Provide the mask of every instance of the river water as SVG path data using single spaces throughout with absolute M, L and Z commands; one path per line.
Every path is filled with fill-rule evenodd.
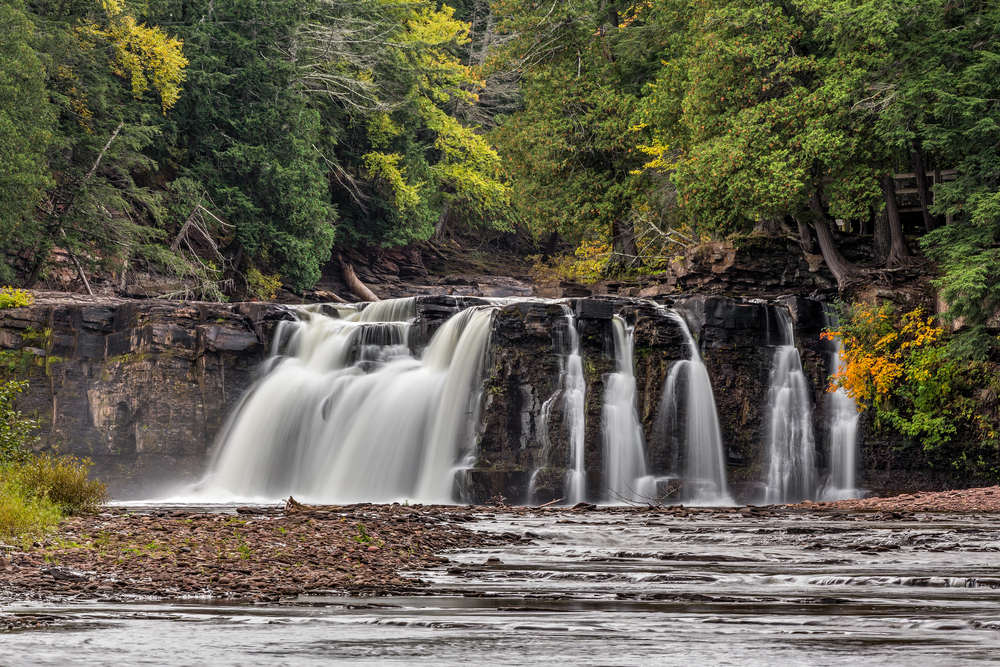
M 881 521 L 877 516 L 792 513 L 752 518 L 720 514 L 688 517 L 556 512 L 524 516 L 484 516 L 475 529 L 528 536 L 511 546 L 448 553 L 452 563 L 413 575 L 429 582 L 435 595 L 379 598 L 302 597 L 292 604 L 113 602 L 15 603 L 3 611 L 56 618 L 53 627 L 0 633 L 0 666 L 53 665 L 316 665 L 334 663 L 396 665 L 743 665 L 953 665 L 1000 661 L 1000 516 L 918 515 L 919 521 Z

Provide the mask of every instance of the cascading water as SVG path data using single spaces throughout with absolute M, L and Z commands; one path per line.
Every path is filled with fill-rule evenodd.
M 644 432 L 639 422 L 636 409 L 637 395 L 633 366 L 633 346 L 632 331 L 620 317 L 614 316 L 612 321 L 616 362 L 616 372 L 608 376 L 605 391 L 602 425 L 602 437 L 604 449 L 605 482 L 609 501 L 633 501 L 650 499 L 655 492 L 653 478 L 648 475 L 646 457 Z
M 795 502 L 816 498 L 817 489 L 816 455 L 812 424 L 812 410 L 808 381 L 803 371 L 800 356 L 794 341 L 794 331 L 789 313 L 784 307 L 773 308 L 778 324 L 779 343 L 775 350 L 768 395 L 769 414 L 766 450 L 768 456 L 765 499 L 768 504 Z
M 567 468 L 564 493 L 567 501 L 573 504 L 584 501 L 586 494 L 585 455 L 585 403 L 586 385 L 584 380 L 582 358 L 580 352 L 579 337 L 573 312 L 567 305 L 562 304 L 565 326 L 555 330 L 554 346 L 559 355 L 560 372 L 559 389 L 542 404 L 540 419 L 540 432 L 546 456 L 551 448 L 549 432 L 552 410 L 557 401 L 561 401 L 563 422 L 568 437 Z M 535 471 L 529 486 L 529 500 L 533 501 L 536 478 L 545 467 Z
M 859 415 L 855 402 L 841 386 L 828 395 L 826 401 L 830 431 L 829 464 L 830 468 L 829 481 L 822 495 L 825 500 L 837 500 L 857 497 L 862 494 L 856 487 L 857 456 L 858 450 L 857 436 Z M 836 329 L 839 325 L 839 318 L 832 306 L 824 304 L 824 322 L 828 329 Z M 834 343 L 831 368 L 837 371 L 840 367 L 840 359 L 843 347 L 841 339 L 836 337 Z
M 478 386 L 494 308 L 470 308 L 452 317 L 435 333 L 419 361 L 407 347 L 409 322 L 416 315 L 414 298 L 372 303 L 360 311 L 351 307 L 337 308 L 333 318 L 314 308 L 302 309 L 300 322 L 288 323 L 276 333 L 274 351 L 286 354 L 270 360 L 269 371 L 243 400 L 224 433 L 201 494 L 215 497 L 274 498 L 292 494 L 308 500 L 325 502 L 414 500 L 432 502 L 451 501 L 456 465 L 470 447 L 479 399 Z
M 676 361 L 671 367 L 664 384 L 660 407 L 661 431 L 668 440 L 673 442 L 673 466 L 676 471 L 680 454 L 683 449 L 685 484 L 680 492 L 683 503 L 695 505 L 733 505 L 733 500 L 728 490 L 721 432 L 710 378 L 696 342 L 685 320 L 676 311 L 666 311 L 667 315 L 676 321 L 685 335 L 691 359 Z M 680 410 L 682 385 L 685 390 L 683 415 Z

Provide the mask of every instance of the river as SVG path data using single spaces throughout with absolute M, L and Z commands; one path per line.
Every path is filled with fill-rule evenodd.
M 366 598 L 304 596 L 290 604 L 254 605 L 206 602 L 18 602 L 6 606 L 6 612 L 52 619 L 50 627 L 0 633 L 0 666 L 52 665 L 223 665 L 262 666 L 330 664 L 449 665 L 727 665 L 775 667 L 779 665 L 952 665 L 1000 661 L 1000 515 L 917 515 L 917 521 L 900 521 L 869 514 L 788 513 L 750 517 L 721 513 L 679 517 L 601 512 L 482 516 L 476 530 L 525 534 L 529 539 L 508 546 L 448 553 L 450 564 L 411 575 L 432 583 L 427 596 Z

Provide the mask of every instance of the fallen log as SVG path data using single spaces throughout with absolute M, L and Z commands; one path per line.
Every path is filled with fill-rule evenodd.
M 380 300 L 373 292 L 358 279 L 351 264 L 347 262 L 338 253 L 338 259 L 341 269 L 343 278 L 351 292 L 361 300 L 373 302 Z

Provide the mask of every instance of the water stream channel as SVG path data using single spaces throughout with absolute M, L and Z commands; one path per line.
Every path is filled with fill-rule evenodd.
M 1000 516 L 918 515 L 914 521 L 899 521 L 881 515 L 822 513 L 702 514 L 685 517 L 600 511 L 483 515 L 474 529 L 525 536 L 514 545 L 447 553 L 451 563 L 410 575 L 431 583 L 426 596 L 358 598 L 305 596 L 279 604 L 250 605 L 192 600 L 184 603 L 87 601 L 54 603 L 16 602 L 7 611 L 53 621 L 51 628 L 0 633 L 0 667 L 55 665 L 309 665 L 313 664 L 448 665 L 767 665 L 950 665 L 1000 661 Z

